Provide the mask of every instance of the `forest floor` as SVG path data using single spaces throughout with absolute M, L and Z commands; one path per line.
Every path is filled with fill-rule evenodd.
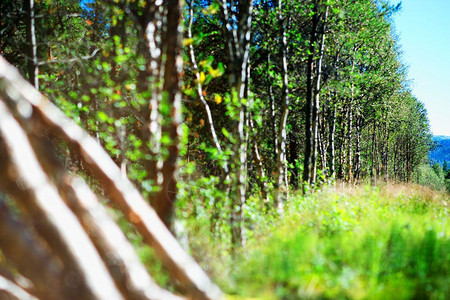
M 247 240 L 241 253 L 232 260 L 219 238 L 207 237 L 198 228 L 188 227 L 193 254 L 228 295 L 230 299 L 418 299 L 446 299 L 450 293 L 450 248 L 449 195 L 414 185 L 385 185 L 376 187 L 364 186 L 349 188 L 338 187 L 328 188 L 308 196 L 294 194 L 287 206 L 283 217 L 277 217 L 254 224 L 251 232 L 247 232 Z

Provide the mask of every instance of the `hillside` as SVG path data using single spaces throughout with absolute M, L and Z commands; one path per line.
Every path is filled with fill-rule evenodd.
M 437 148 L 431 151 L 430 150 L 429 157 L 430 161 L 435 162 L 437 162 L 441 164 L 446 160 L 446 161 L 450 162 L 450 136 L 434 136 L 433 139 L 437 144 Z

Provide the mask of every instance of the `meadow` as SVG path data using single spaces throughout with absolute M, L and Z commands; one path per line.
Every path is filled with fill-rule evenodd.
M 287 205 L 284 215 L 253 219 L 254 223 L 247 232 L 248 240 L 237 257 L 231 258 L 224 242 L 202 231 L 198 217 L 188 231 L 194 255 L 228 295 L 229 299 L 446 299 L 450 293 L 450 224 L 448 220 L 449 195 L 419 185 L 384 185 L 376 187 L 365 186 L 357 187 L 330 187 L 308 195 L 294 194 Z M 246 224 L 253 223 L 250 216 Z

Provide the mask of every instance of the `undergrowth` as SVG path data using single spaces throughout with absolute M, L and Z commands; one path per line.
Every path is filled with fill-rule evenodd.
M 247 223 L 246 242 L 237 257 L 231 258 L 227 236 L 209 233 L 207 215 L 197 215 L 186 223 L 192 253 L 208 271 L 225 292 L 232 298 L 255 297 L 259 299 L 444 299 L 450 295 L 450 232 L 448 196 L 419 186 L 405 185 L 392 185 L 379 187 L 331 188 L 305 196 L 296 193 L 286 205 L 284 216 L 263 217 L 250 202 L 246 208 Z

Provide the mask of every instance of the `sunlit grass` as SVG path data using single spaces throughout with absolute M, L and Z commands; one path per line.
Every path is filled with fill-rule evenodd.
M 232 262 L 209 259 L 210 267 L 216 279 L 228 293 L 242 298 L 253 297 L 264 299 L 443 299 L 450 295 L 450 225 L 448 221 L 448 196 L 422 187 L 407 185 L 391 185 L 382 187 L 332 188 L 308 196 L 294 195 L 287 206 L 285 216 L 277 221 L 253 225 L 255 229 L 241 255 Z M 221 272 L 213 272 L 216 264 Z

